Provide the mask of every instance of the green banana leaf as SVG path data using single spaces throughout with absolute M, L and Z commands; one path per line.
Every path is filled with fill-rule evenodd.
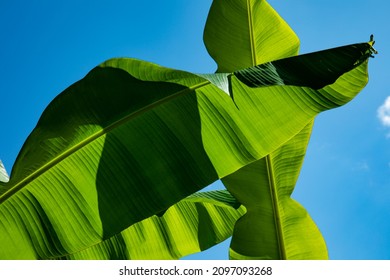
M 208 18 L 204 36 L 206 46 L 210 54 L 218 64 L 218 71 L 231 71 L 257 65 L 256 67 L 239 71 L 235 74 L 242 82 L 252 87 L 276 84 L 306 86 L 316 90 L 336 81 L 342 72 L 347 72 L 366 59 L 368 54 L 354 64 L 347 60 L 349 56 L 354 60 L 352 53 L 363 51 L 357 46 L 346 48 L 339 48 L 327 53 L 327 58 L 321 55 L 316 58 L 312 55 L 286 59 L 281 58 L 298 55 L 299 41 L 295 34 L 266 1 L 228 1 L 214 0 Z M 308 140 L 307 128 L 295 136 L 291 140 L 274 152 L 262 159 L 249 165 L 221 180 L 229 190 L 246 206 L 257 211 L 249 211 L 236 225 L 231 244 L 230 257 L 234 259 L 318 259 L 327 258 L 327 250 L 321 234 L 306 212 L 298 206 L 290 208 L 295 211 L 283 211 L 287 205 L 299 205 L 281 191 L 288 187 L 291 195 L 297 179 L 287 181 L 289 186 L 285 185 L 285 180 L 274 180 L 273 178 L 283 178 L 288 174 L 297 178 L 299 173 Z M 344 104 L 354 96 L 343 98 L 318 99 L 326 109 Z M 288 61 L 288 69 L 295 69 L 295 73 L 288 70 L 286 76 L 283 64 Z M 344 52 L 342 60 L 335 59 L 337 52 Z M 290 156 L 294 153 L 302 156 L 293 161 Z M 273 164 L 275 156 L 280 163 L 275 168 Z M 303 63 L 306 57 L 311 62 Z M 327 67 L 317 67 L 322 64 L 327 64 Z M 303 213 L 305 218 L 296 218 Z M 308 126 L 313 125 L 314 117 Z M 293 225 L 286 221 L 294 221 Z M 276 59 L 282 60 L 269 62 Z M 240 76 L 245 72 L 245 77 Z M 283 169 L 277 168 L 283 165 Z
M 280 148 L 263 159 L 243 167 L 240 171 L 234 173 L 222 179 L 225 186 L 236 198 L 246 206 L 248 212 L 238 220 L 235 226 L 230 249 L 230 259 L 327 259 L 326 245 L 317 227 L 303 208 L 290 197 L 296 183 L 310 136 L 313 123 L 312 121 L 297 135 Z
M 221 190 L 222 191 L 215 191 L 198 193 L 191 195 L 168 209 L 160 216 L 155 215 L 140 222 L 135 224 L 122 232 L 88 249 L 63 257 L 63 259 L 90 259 L 94 260 L 103 259 L 171 259 L 175 260 L 184 256 L 205 250 L 231 236 L 233 227 L 237 219 L 245 213 L 245 208 L 234 199 L 229 192 Z
M 139 230 L 138 224 L 147 223 L 149 228 L 138 234 L 150 231 L 162 221 L 154 216 L 159 214 L 163 219 L 187 197 L 220 178 L 225 177 L 275 151 L 304 129 L 319 112 L 344 104 L 358 93 L 367 81 L 367 58 L 371 52 L 371 44 L 365 43 L 344 47 L 342 51 L 331 50 L 293 59 L 290 66 L 288 59 L 245 70 L 234 69 L 234 73 L 200 75 L 169 69 L 135 59 L 112 59 L 93 69 L 88 75 L 55 98 L 42 115 L 36 127 L 23 145 L 12 170 L 9 183 L 0 182 L 0 259 L 37 259 L 95 257 L 164 258 L 158 253 L 145 254 L 132 252 L 127 242 L 132 230 Z M 232 222 L 222 223 L 214 229 L 208 217 L 228 214 L 237 218 L 244 213 L 225 207 L 221 214 L 207 214 L 195 206 L 199 220 L 191 227 L 194 232 L 202 227 L 214 237 L 222 228 L 225 233 L 211 241 L 197 240 L 199 246 L 192 246 L 171 250 L 171 244 L 163 255 L 174 257 L 203 249 L 222 240 L 232 227 Z M 349 65 L 339 65 L 331 72 L 320 70 L 323 88 L 310 88 L 310 77 L 295 77 L 297 60 L 310 70 L 313 59 L 344 61 Z M 199 203 L 218 204 L 216 199 L 203 196 Z M 121 253 L 109 254 L 125 244 Z M 192 210 L 185 210 L 183 216 L 190 217 Z M 329 65 L 325 63 L 316 66 L 325 69 Z M 161 232 L 153 236 L 162 241 Z M 174 247 L 181 248 L 178 241 Z M 182 225 L 179 231 L 187 227 Z
M 218 72 L 232 72 L 271 61 L 297 55 L 299 48 L 299 39 L 289 26 L 265 0 L 214 0 L 210 9 L 204 32 L 204 43 L 209 53 L 218 64 Z
M 231 259 L 322 259 L 327 258 L 327 252 L 325 244 L 320 232 L 304 209 L 290 198 L 298 176 L 310 134 L 305 129 L 275 151 L 263 158 L 222 179 L 227 189 L 249 210 L 236 224 L 231 244 L 230 255 Z M 365 75 L 359 67 L 338 79 L 336 83 L 318 90 L 324 93 L 319 98 L 312 96 L 306 91 L 301 100 L 312 98 L 310 102 L 315 99 L 316 105 L 323 110 L 330 109 L 352 99 L 354 95 L 346 94 L 346 88 L 360 90 L 365 84 Z M 257 73 L 252 72 L 241 80 L 252 86 L 258 83 L 262 84 L 271 80 L 269 75 L 264 75 L 264 66 L 252 68 L 252 70 L 261 70 Z M 280 77 L 284 75 L 277 75 L 277 80 L 286 83 L 291 83 Z M 364 45 L 355 45 L 350 47 L 352 52 Z M 278 74 L 278 61 L 271 64 Z M 351 81 L 358 81 L 360 78 L 360 86 L 347 83 Z M 344 96 L 334 95 L 336 89 L 343 89 L 338 92 L 345 94 Z M 342 50 L 340 49 L 333 49 L 333 54 Z M 314 116 L 308 126 L 310 130 Z M 294 85 L 298 79 L 292 78 Z M 342 57 L 348 60 L 348 54 Z M 312 58 L 311 62 L 316 62 L 316 58 Z M 304 60 L 305 56 L 296 57 Z M 248 225 L 252 226 L 253 230 L 251 232 Z M 291 78 L 295 74 L 287 75 Z M 294 97 L 298 97 L 297 93 Z
M 318 112 L 327 108 L 317 100 L 334 98 L 340 100 L 345 100 L 355 95 L 366 83 L 366 61 L 342 76 L 333 84 L 318 90 L 293 86 L 264 86 L 252 88 L 243 83 L 233 74 L 229 76 L 229 91 L 234 92 L 234 100 L 226 93 L 206 79 L 186 72 L 176 71 L 133 59 L 115 59 L 107 62 L 93 70 L 83 79 L 58 96 L 47 108 L 19 154 L 8 183 L 1 183 L 0 210 L 0 243 L 4 244 L 0 252 L 0 259 L 55 258 L 85 250 L 121 232 L 133 224 L 159 213 L 219 178 L 225 177 L 242 167 L 269 154 L 302 130 Z M 362 48 L 354 63 L 358 62 L 371 51 L 369 43 L 344 48 Z M 256 68 L 239 74 L 245 77 Z

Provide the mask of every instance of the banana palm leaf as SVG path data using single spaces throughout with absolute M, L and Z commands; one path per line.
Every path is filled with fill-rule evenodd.
M 222 179 L 228 190 L 241 202 L 247 207 L 247 213 L 238 220 L 235 226 L 230 249 L 230 258 L 235 259 L 323 259 L 328 257 L 325 243 L 318 229 L 304 208 L 290 197 L 292 193 L 298 177 L 312 129 L 313 122 L 307 125 L 300 133 L 281 147 L 266 157 L 244 167 L 240 170 Z
M 214 0 L 210 9 L 204 32 L 204 42 L 209 53 L 217 63 L 219 73 L 239 70 L 271 61 L 297 55 L 299 48 L 299 38 L 289 26 L 265 0 Z
M 231 75 L 229 88 L 234 94 L 234 100 L 225 92 L 204 78 L 188 73 L 164 68 L 148 63 L 130 59 L 117 59 L 109 61 L 95 69 L 83 79 L 58 96 L 46 109 L 36 127 L 25 143 L 14 165 L 9 183 L 1 183 L 0 210 L 0 243 L 5 244 L 0 252 L 2 258 L 51 258 L 82 251 L 119 233 L 130 226 L 162 211 L 219 178 L 225 177 L 247 164 L 264 157 L 298 133 L 320 111 L 329 108 L 317 100 L 329 99 L 346 100 L 356 94 L 366 84 L 366 61 L 339 78 L 336 83 L 319 90 L 294 86 L 264 86 L 253 88 L 240 81 L 235 75 L 248 76 L 250 72 L 256 73 L 257 69 Z M 370 44 L 361 44 L 362 51 L 356 58 L 354 64 L 370 51 Z M 355 77 L 352 86 L 349 76 Z M 339 87 L 350 90 L 337 91 Z
M 205 192 L 193 194 L 167 209 L 162 215 L 155 215 L 131 226 L 127 229 L 116 235 L 94 246 L 82 251 L 63 257 L 63 259 L 90 259 L 94 260 L 101 259 L 177 259 L 187 255 L 199 252 L 207 249 L 231 236 L 233 227 L 237 219 L 245 213 L 245 208 L 239 204 L 228 191 L 217 191 Z
M 236 75 L 241 81 L 251 87 L 279 84 L 283 85 L 304 86 L 314 89 L 321 89 L 327 84 L 333 84 L 344 73 L 349 71 L 368 58 L 369 52 L 359 60 L 352 64 L 349 58 L 355 57 L 354 52 L 364 52 L 364 45 L 356 45 L 345 48 L 338 48 L 328 52 L 318 53 L 318 57 L 309 55 L 286 59 L 282 58 L 298 55 L 299 41 L 296 35 L 265 1 L 225 1 L 215 0 L 210 11 L 205 31 L 205 43 L 209 52 L 218 64 L 218 71 L 232 71 L 251 66 L 255 67 L 237 71 Z M 248 212 L 236 224 L 231 244 L 230 257 L 234 259 L 317 259 L 327 258 L 327 250 L 320 232 L 304 209 L 289 197 L 296 183 L 305 152 L 314 118 L 308 123 L 308 126 L 274 152 L 226 177 L 222 181 L 238 200 L 248 208 Z M 320 98 L 316 100 L 325 110 L 344 104 L 354 97 L 355 94 L 342 97 Z M 365 79 L 364 75 L 358 74 L 349 77 L 352 83 L 346 87 L 354 86 L 353 79 Z M 340 93 L 345 90 L 339 87 Z M 283 67 L 286 62 L 288 67 Z
M 278 62 L 235 72 L 201 75 L 171 69 L 134 59 L 112 59 L 98 66 L 83 79 L 67 89 L 51 102 L 23 146 L 13 167 L 9 183 L 0 182 L 0 259 L 38 259 L 76 257 L 85 252 L 86 256 L 112 256 L 108 251 L 130 237 L 126 231 L 138 230 L 138 223 L 147 223 L 149 229 L 138 233 L 143 234 L 162 221 L 154 216 L 169 217 L 176 204 L 219 178 L 223 178 L 275 151 L 304 129 L 319 112 L 344 104 L 358 93 L 367 81 L 367 57 L 371 52 L 371 44 L 365 43 L 345 47 L 337 51 L 331 50 L 292 60 L 290 67 L 288 59 Z M 313 58 L 325 60 L 346 60 L 348 67 L 338 65 L 331 73 L 326 73 L 327 63 L 318 65 L 323 76 L 322 88 L 310 88 L 309 77 L 295 77 L 297 60 L 310 69 Z M 211 235 L 216 235 L 220 229 L 211 229 L 212 223 L 202 221 L 192 227 L 198 230 L 205 224 Z M 193 249 L 173 251 L 164 255 L 174 257 L 197 250 Z M 229 222 L 223 225 L 225 233 L 212 242 L 218 242 L 224 238 L 233 224 Z M 128 248 L 119 255 L 143 258 L 142 253 L 133 253 Z M 225 210 L 214 217 L 228 213 L 238 219 L 237 210 Z M 200 203 L 219 204 L 209 197 L 203 197 Z M 213 243 L 198 240 L 199 249 L 205 248 Z M 198 216 L 205 212 L 195 205 Z M 186 215 L 191 216 L 192 210 L 185 210 Z M 206 220 L 215 214 L 204 214 Z M 280 78 L 269 81 L 268 76 Z

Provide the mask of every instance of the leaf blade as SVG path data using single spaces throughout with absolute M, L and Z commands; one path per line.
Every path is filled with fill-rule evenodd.
M 355 88 L 350 89 L 348 80 L 344 81 L 343 76 L 332 85 L 318 91 L 304 87 L 278 86 L 251 88 L 232 76 L 230 85 L 234 94 L 234 101 L 222 89 L 197 75 L 165 68 L 131 59 L 121 59 L 110 61 L 94 70 L 91 74 L 55 99 L 42 116 L 36 128 L 26 142 L 13 169 L 10 182 L 3 185 L 10 190 L 17 184 L 25 184 L 16 191 L 0 196 L 0 242 L 7 245 L 0 253 L 0 258 L 22 259 L 27 258 L 50 258 L 78 252 L 112 237 L 133 224 L 160 212 L 219 178 L 229 175 L 240 168 L 269 154 L 299 132 L 315 115 L 329 107 L 316 101 L 331 97 L 344 102 L 359 92 L 366 76 L 366 63 L 362 64 L 352 71 L 356 74 Z M 57 162 L 51 168 L 45 169 L 45 164 L 89 135 L 105 131 L 103 127 L 125 118 L 126 122 L 114 127 L 105 134 Z M 126 119 L 127 115 L 166 97 L 170 101 L 154 106 L 133 118 Z M 46 170 L 33 178 L 29 176 L 37 170 Z M 183 92 L 171 100 L 169 96 L 178 92 Z M 68 105 L 62 102 L 69 97 Z M 82 110 L 84 105 L 89 110 Z
M 233 0 L 214 0 L 209 13 L 206 24 L 204 34 L 204 42 L 209 53 L 218 64 L 218 72 L 230 72 L 282 58 L 289 57 L 297 54 L 299 47 L 299 39 L 293 31 L 288 25 L 275 11 L 266 1 L 244 0 L 235 1 Z
M 184 199 L 177 204 L 170 207 L 161 217 L 153 216 L 133 225 L 118 235 L 112 237 L 97 245 L 71 255 L 65 256 L 66 259 L 144 259 L 150 260 L 155 259 L 177 259 L 184 256 L 205 250 L 230 236 L 236 219 L 242 215 L 245 211 L 227 191 L 211 191 L 213 192 L 197 193 Z
M 317 90 L 323 88 L 328 85 L 335 83 L 338 78 L 344 74 L 355 68 L 366 60 L 371 54 L 371 47 L 370 43 L 362 43 L 325 50 L 293 57 L 286 59 L 282 59 L 241 70 L 235 71 L 236 77 L 242 82 L 251 87 L 265 86 L 270 85 L 286 85 L 310 87 Z
M 290 197 L 299 175 L 313 123 L 311 122 L 296 136 L 280 148 L 265 158 L 243 168 L 239 171 L 226 177 L 222 180 L 227 188 L 247 209 L 247 213 L 239 219 L 234 230 L 229 256 L 233 259 L 327 259 L 326 245 L 320 232 L 305 210 Z

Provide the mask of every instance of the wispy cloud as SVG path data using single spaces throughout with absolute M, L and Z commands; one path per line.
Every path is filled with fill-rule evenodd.
M 378 108 L 377 113 L 379 119 L 384 127 L 389 128 L 390 128 L 390 96 L 388 96 L 383 104 Z M 389 138 L 390 138 L 390 133 L 386 136 Z
M 0 182 L 8 182 L 9 180 L 9 178 L 4 166 L 1 160 L 0 161 Z
M 378 117 L 384 126 L 389 127 L 390 127 L 390 96 L 388 96 L 384 103 L 378 109 Z

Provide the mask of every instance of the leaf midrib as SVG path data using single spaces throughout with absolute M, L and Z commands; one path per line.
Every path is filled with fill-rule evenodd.
M 281 225 L 281 221 L 279 207 L 279 203 L 277 191 L 276 187 L 276 183 L 271 155 L 267 155 L 265 158 L 268 177 L 270 193 L 272 208 L 274 215 L 275 230 L 276 234 L 279 255 L 282 260 L 286 260 L 286 256 L 284 240 L 283 233 Z
M 169 96 L 152 103 L 113 122 L 109 125 L 103 128 L 99 131 L 89 136 L 82 141 L 68 149 L 63 152 L 18 182 L 7 191 L 0 196 L 0 205 L 9 198 L 29 183 L 35 179 L 60 162 L 84 147 L 88 145 L 97 139 L 105 135 L 116 128 L 140 115 L 161 105 L 179 97 L 195 91 L 200 88 L 212 83 L 209 81 L 205 81 L 189 87 Z M 12 183 L 12 177 L 10 182 Z
M 250 66 L 254 66 L 257 65 L 256 47 L 254 37 L 254 31 L 253 16 L 251 4 L 251 0 L 247 0 L 248 14 L 249 35 L 251 56 L 252 58 L 252 65 Z
M 277 240 L 279 255 L 282 260 L 286 260 L 286 254 L 285 250 L 283 234 L 278 204 L 278 199 L 276 187 L 276 183 L 275 179 L 271 155 L 270 154 L 265 157 L 266 162 L 267 174 L 268 174 L 271 200 L 274 216 L 275 227 L 275 231 L 277 236 Z M 254 30 L 253 13 L 251 4 L 251 0 L 247 0 L 248 14 L 249 36 L 251 50 L 252 66 L 259 64 L 257 60 L 256 50 L 256 46 Z

